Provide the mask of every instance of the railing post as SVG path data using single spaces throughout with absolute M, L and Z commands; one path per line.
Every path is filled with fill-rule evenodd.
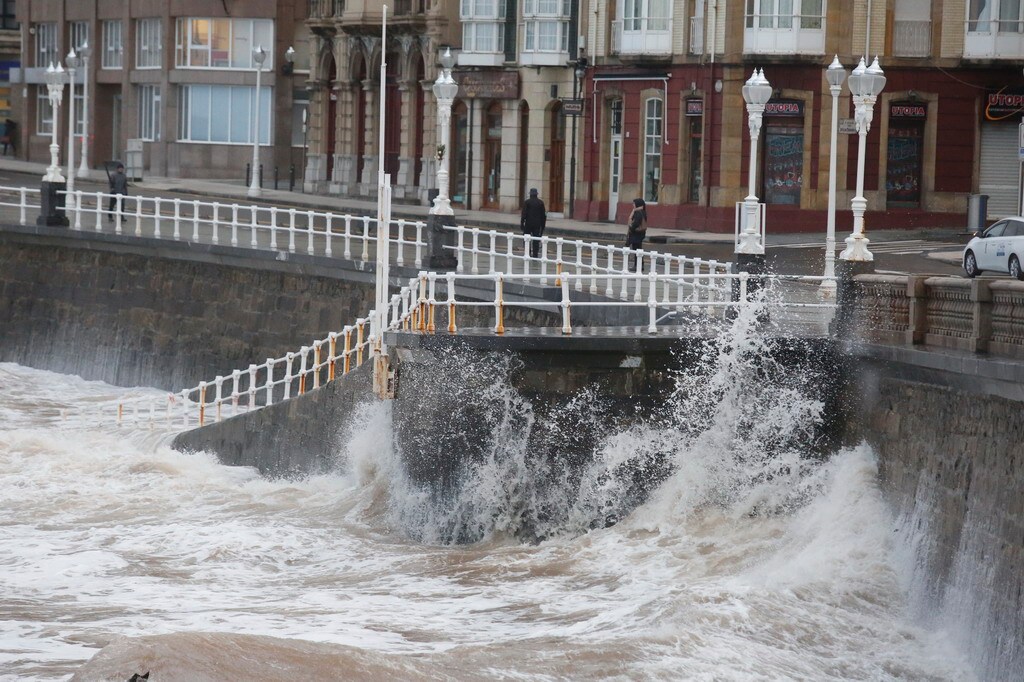
M 609 245 L 607 248 L 608 253 L 607 266 L 607 274 L 610 275 L 615 273 L 614 259 L 615 247 Z M 612 278 L 608 277 L 606 281 L 605 296 L 611 299 L 614 295 L 614 286 Z
M 337 337 L 337 332 L 330 332 L 328 337 L 329 341 L 328 358 L 328 382 L 335 381 L 336 363 Z
M 575 290 L 581 292 L 583 288 L 583 279 L 581 276 L 583 268 L 583 244 L 581 240 L 575 240 L 574 244 L 576 251 L 575 273 L 577 276 L 575 283 Z
M 139 238 L 142 234 L 142 197 L 136 197 L 135 200 L 136 209 L 135 214 L 135 236 Z
M 20 190 L 20 225 L 26 225 L 27 221 L 27 188 L 23 186 Z M 80 218 L 77 212 L 76 217 L 75 228 L 80 229 Z M 78 198 L 79 209 L 80 211 L 80 205 L 81 197 Z
M 306 212 L 307 218 L 307 255 L 314 255 L 314 213 L 311 209 Z
M 370 220 L 368 216 L 363 216 L 362 219 L 363 224 L 362 237 L 362 247 L 361 260 L 365 262 L 369 259 L 368 247 L 369 243 L 369 222 Z
M 428 282 L 429 286 L 428 295 L 428 311 L 429 309 L 427 328 L 427 333 L 434 334 L 436 330 L 435 323 L 436 293 L 436 273 L 432 272 L 428 274 L 429 279 Z
M 220 225 L 219 212 L 220 206 L 218 202 L 212 202 L 212 220 L 211 224 L 212 238 L 212 244 L 219 244 L 219 233 Z
M 471 274 L 479 274 L 478 260 L 479 242 L 479 228 L 474 227 L 472 230 L 472 257 Z
M 572 329 L 570 313 L 569 284 L 567 278 L 562 278 L 561 287 L 561 301 L 562 323 L 562 335 L 572 335 Z
M 238 246 L 239 207 L 238 204 L 232 204 L 231 240 L 231 246 Z
M 423 242 L 423 234 L 426 223 L 419 221 L 415 221 L 415 238 L 416 242 L 415 247 L 415 254 L 414 265 L 418 268 L 422 266 Z
M 95 224 L 95 232 L 102 232 L 102 205 L 103 193 L 97 190 L 96 195 Z
M 465 265 L 467 260 L 465 257 L 465 248 L 464 237 L 466 228 L 460 227 L 453 228 L 457 231 L 458 240 L 457 243 L 457 271 L 461 273 L 465 272 Z
M 278 248 L 277 238 L 278 222 L 278 207 L 272 206 L 270 209 L 270 248 L 274 250 Z
M 215 406 L 216 410 L 215 421 L 219 423 L 222 419 L 223 387 L 224 376 L 218 375 L 215 379 Z
M 158 197 L 154 197 L 154 238 L 161 239 L 161 222 L 162 218 L 161 199 Z
M 623 256 L 621 274 L 623 275 L 620 293 L 620 297 L 623 301 L 628 299 L 628 285 L 630 272 L 629 269 L 629 255 L 630 249 L 618 247 L 621 251 Z
M 322 367 L 321 356 L 321 349 L 322 343 L 319 339 L 313 342 L 313 389 L 320 389 L 320 371 Z
M 273 404 L 273 389 L 274 385 L 273 376 L 273 369 L 276 361 L 272 358 L 268 358 L 266 361 L 266 375 L 265 398 L 265 405 L 269 406 Z
M 446 274 L 447 301 L 448 313 L 448 331 L 451 335 L 457 332 L 456 317 L 455 282 L 454 273 L 450 272 Z
M 350 357 L 352 349 L 351 343 L 352 339 L 352 325 L 348 325 L 343 328 L 344 340 L 343 374 L 347 375 L 351 370 L 351 359 Z
M 193 200 L 193 242 L 199 242 L 200 217 L 200 202 L 197 200 Z
M 295 355 L 292 351 L 285 354 L 285 366 L 284 389 L 283 396 L 284 400 L 289 400 L 291 396 L 291 383 L 294 379 L 293 372 L 293 364 Z
M 303 395 L 306 390 L 307 357 L 309 346 L 302 346 L 299 351 L 300 359 L 299 378 L 298 395 Z
M 204 380 L 199 383 L 199 388 L 198 423 L 201 428 L 205 424 L 206 390 L 207 383 Z
M 330 257 L 333 255 L 332 250 L 333 222 L 334 213 L 326 212 L 325 231 L 325 256 Z
M 634 292 L 634 302 L 638 302 L 642 300 L 643 270 L 643 251 L 637 250 L 636 268 L 634 272 L 635 291 Z M 652 256 L 652 261 L 650 270 L 654 269 Z
M 648 298 L 649 316 L 648 332 L 656 335 L 657 331 L 656 321 L 657 317 L 657 293 L 656 289 L 657 283 L 657 272 L 652 258 L 652 265 L 648 274 L 649 286 Z
M 180 198 L 174 198 L 173 201 L 174 212 L 173 219 L 173 238 L 176 240 L 180 240 Z
M 539 236 L 540 244 L 540 255 L 541 259 L 540 268 L 540 272 L 541 276 L 540 283 L 545 286 L 548 284 L 548 265 L 547 261 L 548 255 L 548 237 Z
M 497 243 L 498 239 L 498 234 L 496 230 L 490 230 L 489 235 L 489 247 L 488 251 L 489 255 L 489 272 L 496 272 Z
M 347 214 L 344 217 L 344 248 L 343 257 L 349 261 L 351 258 L 351 224 L 352 216 Z
M 495 325 L 494 332 L 499 335 L 504 334 L 505 330 L 503 319 L 503 277 L 502 273 L 494 273 L 495 285 Z
M 258 207 L 254 205 L 250 207 L 250 246 L 253 248 L 257 248 L 258 244 L 257 232 L 258 226 Z
M 239 412 L 240 382 L 241 371 L 236 369 L 232 373 L 232 395 L 233 415 L 237 415 Z
M 122 234 L 123 204 L 123 199 L 124 195 L 120 194 L 115 194 L 115 234 Z
M 84 192 L 81 190 L 76 190 L 76 207 L 74 229 L 79 230 L 83 229 L 81 219 L 84 212 L 83 206 Z M 22 207 L 21 224 L 25 225 L 25 191 L 23 187 L 22 191 L 23 201 Z
M 404 245 L 405 241 L 404 238 L 406 222 L 403 218 L 397 221 L 397 234 L 396 257 L 396 263 L 399 267 L 404 265 Z
M 248 412 L 252 410 L 255 404 L 257 390 L 256 385 L 258 366 L 254 364 L 250 364 L 248 370 L 248 377 L 247 396 L 248 400 L 246 410 Z

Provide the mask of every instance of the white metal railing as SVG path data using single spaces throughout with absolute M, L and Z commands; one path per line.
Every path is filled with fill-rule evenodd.
M 704 17 L 695 17 L 691 17 L 690 24 L 690 31 L 689 50 L 690 54 L 699 55 L 704 53 Z
M 375 243 L 377 220 L 371 217 L 309 210 L 147 196 L 123 195 L 78 190 L 66 194 L 71 201 L 67 211 L 71 229 L 193 242 L 200 242 L 288 252 L 365 261 L 371 261 L 371 245 Z M 396 264 L 402 267 L 410 255 L 413 266 L 420 267 L 425 249 L 425 222 L 399 219 L 391 221 Z
M 895 20 L 893 26 L 893 55 L 899 57 L 929 57 L 931 52 L 931 35 L 932 25 L 930 20 Z
M 27 213 L 28 209 L 39 209 L 39 200 L 40 190 L 35 188 L 23 187 L 0 186 L 0 206 L 5 207 L 13 207 L 19 209 L 19 224 L 23 225 L 27 225 Z M 30 196 L 36 199 L 36 203 L 29 203 Z
M 629 279 L 622 279 L 618 290 L 613 284 L 619 275 L 630 277 L 631 271 L 660 273 L 666 276 L 677 275 L 726 274 L 732 271 L 731 263 L 613 245 L 559 237 L 537 237 L 496 230 L 454 226 L 445 228 L 455 233 L 456 244 L 447 248 L 455 252 L 458 261 L 457 272 L 475 275 L 497 273 L 521 276 L 523 281 L 546 286 L 564 274 L 573 274 L 575 291 L 582 291 L 585 286 L 589 293 L 624 299 L 629 295 L 625 284 Z M 530 257 L 531 246 L 537 246 L 538 257 Z

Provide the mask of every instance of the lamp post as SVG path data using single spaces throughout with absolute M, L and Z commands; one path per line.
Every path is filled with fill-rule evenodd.
M 569 217 L 574 218 L 574 210 L 576 179 L 577 128 L 577 124 L 578 114 L 572 113 L 570 175 L 569 200 Z M 579 57 L 574 66 L 573 94 L 574 106 L 579 96 L 579 86 L 586 73 L 588 62 L 587 57 Z
M 81 157 L 81 162 L 76 176 L 83 179 L 89 177 L 88 150 L 89 106 L 89 58 L 91 54 L 91 49 L 86 41 L 78 48 L 78 56 L 81 61 L 81 67 L 84 73 L 83 106 L 83 125 Z M 71 185 L 70 172 L 69 172 L 69 190 Z
M 45 74 L 48 96 L 51 107 L 51 142 L 50 146 L 51 162 L 43 178 L 43 182 L 56 183 L 64 183 L 65 179 L 61 174 L 59 166 L 59 145 L 57 139 L 57 132 L 58 112 L 63 98 L 64 68 L 58 63 L 56 67 L 51 63 L 48 67 Z
M 453 102 L 458 92 L 458 85 L 452 76 L 451 70 L 455 63 L 450 47 L 446 47 L 440 55 L 441 72 L 432 87 L 437 103 L 438 132 L 440 141 L 436 152 L 438 163 L 437 177 L 438 193 L 429 212 L 435 215 L 453 215 L 449 194 L 450 132 L 450 121 Z
M 867 202 L 864 196 L 864 180 L 866 145 L 866 139 L 873 117 L 873 107 L 878 96 L 887 81 L 876 57 L 869 68 L 862 57 L 858 65 L 849 77 L 849 84 L 855 108 L 855 122 L 859 136 L 856 196 L 850 201 L 853 214 L 853 231 L 845 241 L 847 245 L 840 255 L 840 260 L 865 262 L 873 260 L 873 256 L 868 249 L 868 240 L 864 235 L 864 214 L 866 210 Z
M 824 278 L 819 287 L 819 295 L 824 299 L 834 299 L 836 295 L 835 266 L 835 237 L 838 129 L 838 101 L 847 73 L 839 61 L 837 54 L 825 72 L 832 98 L 831 141 L 830 153 L 828 205 Z
M 75 108 L 75 100 L 74 96 L 76 71 L 79 64 L 79 59 L 73 47 L 67 55 L 65 61 L 67 68 L 69 87 L 69 121 L 67 159 L 67 187 L 66 204 L 69 209 L 74 209 L 74 177 L 75 171 L 74 162 Z
M 262 192 L 259 181 L 259 148 L 261 95 L 260 88 L 262 67 L 265 61 L 267 52 L 260 45 L 253 50 L 253 59 L 256 64 L 256 86 L 254 98 L 254 112 L 253 116 L 254 122 L 253 149 L 251 180 L 247 194 L 248 198 L 257 198 L 261 196 Z
M 746 82 L 742 89 L 742 93 L 748 113 L 748 126 L 751 143 L 748 173 L 748 195 L 743 202 L 742 219 L 743 230 L 739 232 L 735 248 L 735 253 L 763 257 L 764 251 L 763 235 L 760 228 L 762 208 L 755 191 L 758 140 L 763 118 L 765 106 L 772 94 L 772 87 L 765 77 L 762 69 L 755 69 L 751 77 Z M 755 261 L 760 259 L 754 258 L 749 260 Z

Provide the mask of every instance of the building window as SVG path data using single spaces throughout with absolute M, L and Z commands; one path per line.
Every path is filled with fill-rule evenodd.
M 123 67 L 123 40 L 122 23 L 119 19 L 110 21 L 104 21 L 102 26 L 103 34 L 103 46 L 101 66 L 105 69 L 118 69 Z
M 20 26 L 16 19 L 16 12 L 15 8 L 16 0 L 0 0 L 0 30 L 18 30 Z
M 85 45 L 89 44 L 89 23 L 85 21 L 73 21 L 68 24 L 70 43 L 70 47 L 77 52 Z
M 984 33 L 994 32 L 1017 33 L 1024 32 L 1024 3 L 1020 0 L 970 0 L 968 22 L 968 31 Z
M 56 23 L 51 22 L 35 24 L 35 67 L 48 67 L 50 64 L 55 65 L 60 62 L 57 49 L 57 27 Z
M 524 52 L 556 52 L 563 53 L 568 51 L 570 0 L 524 0 L 523 7 L 524 37 Z
M 139 137 L 148 141 L 158 141 L 161 137 L 161 90 L 159 85 L 140 85 L 138 89 L 139 133 Z
M 644 170 L 643 191 L 645 202 L 657 202 L 659 194 L 663 135 L 663 102 L 659 99 L 653 98 L 647 100 L 645 104 L 644 129 Z
M 162 41 L 161 20 L 157 18 L 136 20 L 136 68 L 160 68 L 162 60 Z
M 181 113 L 179 137 L 180 141 L 248 144 L 252 144 L 254 122 L 252 114 L 255 87 L 214 85 L 181 85 L 181 100 L 179 109 Z M 271 127 L 271 88 L 260 87 L 260 144 L 269 144 Z
M 463 52 L 492 53 L 502 53 L 504 50 L 505 0 L 461 0 L 460 18 L 463 25 Z
M 825 0 L 747 0 L 746 5 L 744 43 L 744 52 L 764 54 L 824 54 Z
M 293 94 L 291 136 L 291 147 L 306 147 L 306 127 L 308 123 L 308 109 L 309 105 L 308 92 L 304 89 L 296 90 Z
M 50 101 L 47 95 L 47 86 L 37 86 L 37 105 L 36 110 L 37 114 L 36 123 L 36 134 L 41 135 L 51 135 L 53 128 L 53 109 Z
M 85 101 L 84 88 L 80 87 L 76 87 L 74 96 L 75 100 L 75 135 L 79 137 L 85 134 L 85 118 L 84 114 L 85 106 Z
M 182 68 L 244 69 L 250 70 L 256 67 L 253 57 L 253 50 L 261 46 L 267 53 L 263 68 L 273 70 L 274 56 L 273 21 L 268 19 L 231 19 L 179 18 L 176 25 L 175 66 Z

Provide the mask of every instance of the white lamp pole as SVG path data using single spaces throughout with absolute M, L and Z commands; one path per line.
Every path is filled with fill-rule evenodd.
M 868 249 L 868 240 L 864 234 L 864 214 L 866 210 L 867 202 L 864 196 L 864 181 L 866 146 L 866 139 L 873 117 L 873 107 L 878 95 L 884 87 L 886 80 L 877 58 L 868 68 L 863 57 L 848 79 L 855 107 L 855 121 L 859 136 L 857 178 L 857 194 L 851 201 L 853 216 L 853 232 L 845 241 L 847 245 L 840 255 L 840 259 L 847 261 L 873 261 L 873 256 Z
M 69 87 L 69 128 L 68 132 L 66 206 L 70 209 L 74 209 L 74 175 L 75 171 L 74 160 L 75 147 L 74 143 L 75 129 L 75 73 L 80 60 L 72 47 L 66 58 Z
M 88 150 L 89 108 L 89 59 L 91 51 L 86 40 L 79 49 L 78 54 L 84 74 L 83 107 L 83 129 L 82 138 L 81 161 L 77 174 L 78 177 L 83 179 L 89 177 Z M 69 172 L 69 190 L 70 188 L 70 170 Z
M 64 75 L 63 67 L 58 63 L 55 69 L 52 62 L 47 68 L 45 76 L 49 100 L 51 105 L 51 142 L 50 146 L 51 162 L 43 178 L 43 182 L 56 183 L 64 183 L 65 179 L 61 174 L 59 163 L 59 145 L 57 139 L 57 128 L 59 108 L 63 97 Z
M 455 59 L 448 46 L 440 56 L 442 70 L 432 87 L 437 103 L 438 130 L 440 142 L 437 151 L 438 161 L 437 180 L 439 192 L 429 212 L 438 215 L 453 215 L 449 194 L 450 132 L 451 111 L 454 99 L 458 92 L 458 85 L 453 78 L 451 72 Z
M 748 113 L 748 125 L 751 143 L 748 174 L 748 195 L 744 201 L 743 213 L 744 219 L 743 229 L 739 233 L 735 249 L 736 253 L 763 255 L 765 250 L 760 227 L 760 213 L 761 209 L 755 189 L 758 142 L 765 106 L 772 94 L 771 86 L 760 69 L 755 69 L 751 77 L 741 89 Z
M 247 194 L 248 198 L 257 198 L 261 196 L 262 192 L 259 182 L 259 150 L 261 93 L 260 88 L 262 67 L 266 58 L 266 52 L 261 46 L 257 46 L 253 53 L 253 59 L 256 64 L 256 87 L 254 99 L 254 122 L 253 153 L 250 185 Z
M 825 71 L 832 99 L 831 142 L 830 153 L 828 205 L 824 278 L 819 287 L 819 295 L 824 299 L 834 299 L 836 295 L 835 266 L 835 222 L 836 218 L 838 119 L 839 96 L 848 73 L 835 55 L 833 61 Z

